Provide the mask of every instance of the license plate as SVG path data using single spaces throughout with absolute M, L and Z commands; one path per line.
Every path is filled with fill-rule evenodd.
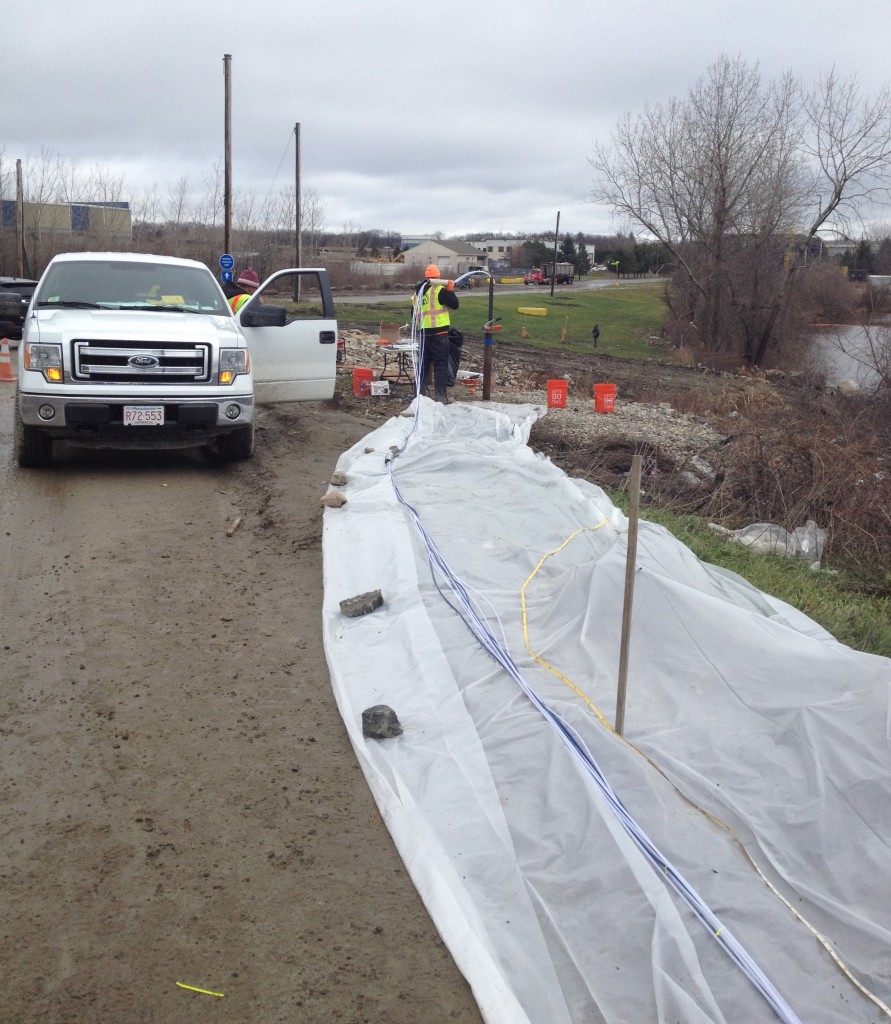
M 123 422 L 125 426 L 164 426 L 164 406 L 123 406 Z

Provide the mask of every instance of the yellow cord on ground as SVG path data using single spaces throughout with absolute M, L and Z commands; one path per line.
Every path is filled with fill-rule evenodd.
M 215 997 L 223 998 L 224 994 L 189 985 L 181 982 L 174 983 L 179 987 L 186 990 Z
M 524 640 L 525 645 L 529 655 L 573 690 L 591 709 L 599 719 L 611 731 L 615 731 L 600 711 L 584 692 L 534 651 L 529 643 L 526 598 L 526 589 L 535 577 L 543 565 L 549 558 L 563 550 L 574 538 L 585 532 L 593 532 L 608 524 L 609 520 L 605 518 L 594 527 L 583 527 L 573 533 L 557 548 L 546 554 L 541 558 L 533 571 L 524 583 L 520 591 Z
M 532 572 L 523 584 L 520 591 L 524 644 L 530 656 L 559 679 L 583 700 L 606 728 L 624 742 L 662 776 L 689 805 L 727 832 L 737 843 L 754 869 L 766 885 L 810 932 L 827 951 L 839 968 L 861 993 L 871 1001 L 887 1016 L 891 1019 L 891 1008 L 856 979 L 829 942 L 778 890 L 766 876 L 752 857 L 741 838 L 731 826 L 695 803 L 644 753 L 617 732 L 590 698 L 574 683 L 538 654 L 532 647 L 529 641 L 526 591 L 546 561 L 564 549 L 578 536 L 587 532 L 593 532 L 608 524 L 608 520 L 604 519 L 594 527 L 583 527 L 573 533 L 558 547 L 542 556 Z

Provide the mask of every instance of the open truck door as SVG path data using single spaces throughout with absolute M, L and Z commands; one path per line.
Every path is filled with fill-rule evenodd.
M 282 402 L 331 399 L 335 393 L 337 325 L 329 280 L 325 269 L 283 269 L 269 277 L 236 315 L 249 349 L 256 402 L 263 404 Z

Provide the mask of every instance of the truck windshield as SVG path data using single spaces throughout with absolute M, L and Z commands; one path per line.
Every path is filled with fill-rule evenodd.
M 87 261 L 61 262 L 50 267 L 37 293 L 36 304 L 41 307 L 51 307 L 147 310 L 180 310 L 211 315 L 230 315 L 229 307 L 210 272 L 197 267 L 179 266 L 163 262 L 154 263 L 96 259 Z

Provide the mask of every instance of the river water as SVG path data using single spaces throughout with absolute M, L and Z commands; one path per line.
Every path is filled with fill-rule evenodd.
M 845 380 L 854 381 L 862 390 L 869 391 L 876 389 L 880 379 L 877 365 L 887 365 L 891 357 L 891 328 L 887 325 L 865 327 L 833 327 L 822 330 L 816 339 L 821 367 L 825 372 L 828 384 L 833 385 Z

